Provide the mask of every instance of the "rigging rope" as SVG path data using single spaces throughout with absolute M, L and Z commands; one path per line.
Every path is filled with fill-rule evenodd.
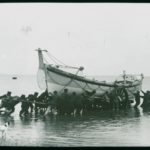
M 51 57 L 50 59 L 56 64 L 59 65 L 59 63 L 57 63 L 57 61 Z M 46 62 L 46 63 L 50 64 L 49 63 L 44 56 L 43 57 Z
M 51 52 L 47 52 L 47 56 L 52 60 L 56 63 L 55 64 L 59 65 L 57 66 L 62 66 L 58 64 L 60 63 L 64 65 L 64 67 L 65 67 L 77 69 L 77 68 L 78 67 L 71 67 L 66 65 L 66 64 L 59 60 L 51 54 L 49 53 Z M 61 91 L 73 81 L 74 77 L 72 77 L 70 81 L 65 85 L 64 86 L 60 91 Z M 97 88 L 96 89 L 96 90 L 99 89 L 103 90 L 101 91 L 106 91 L 108 90 L 104 89 L 100 86 Z M 82 67 L 78 68 L 79 70 L 78 69 L 77 73 L 75 74 L 76 76 L 79 71 L 83 71 L 81 70 L 80 69 Z M 47 64 L 48 63 L 49 65 L 49 62 L 44 58 L 46 57 L 43 57 Z M 88 86 L 91 90 L 94 88 L 92 88 L 87 84 L 85 87 Z M 52 79 L 54 83 L 58 84 L 59 83 L 55 83 L 57 82 L 53 80 L 51 76 L 51 80 Z M 79 85 L 80 87 L 81 88 L 85 90 L 86 89 L 82 88 L 79 84 L 78 87 Z M 133 94 L 129 89 L 128 90 L 129 92 Z M 77 82 L 74 83 L 78 84 Z
M 75 76 L 73 76 L 69 82 L 58 92 L 60 92 L 66 88 L 73 80 Z M 79 71 L 80 70 L 78 70 L 75 75 L 77 75 Z
M 74 67 L 66 65 L 66 64 L 59 60 L 51 54 L 49 53 L 51 52 L 47 52 L 47 55 L 51 60 L 55 62 L 55 65 L 56 63 L 58 67 L 62 67 L 76 69 L 80 69 L 81 72 L 83 69 L 83 67 L 77 68 L 79 67 Z
M 47 52 L 47 56 L 48 54 L 49 58 L 52 58 L 56 63 L 56 61 L 59 62 L 59 63 L 67 66 L 66 64 L 59 60 L 55 57 L 49 52 Z M 57 62 L 57 64 L 58 64 L 58 63 Z

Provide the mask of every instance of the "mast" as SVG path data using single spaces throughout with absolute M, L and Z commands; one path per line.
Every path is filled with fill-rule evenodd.
M 39 48 L 35 51 L 38 51 L 39 61 L 39 68 L 40 70 L 44 70 L 45 76 L 46 89 L 48 92 L 48 88 L 47 77 L 47 73 L 46 64 L 44 63 L 42 51 L 48 52 L 46 51 L 48 50 L 42 50 Z
M 39 69 L 43 69 L 44 68 L 44 64 L 42 51 L 48 52 L 46 51 L 48 50 L 42 50 L 39 48 L 35 51 L 38 51 L 39 61 Z

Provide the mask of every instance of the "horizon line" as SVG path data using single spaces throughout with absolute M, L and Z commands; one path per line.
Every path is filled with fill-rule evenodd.
M 38 73 L 34 74 L 10 74 L 0 73 L 0 75 L 6 76 L 4 75 L 9 76 L 7 75 L 12 76 L 21 76 L 19 75 L 23 76 L 25 75 L 28 76 L 36 76 L 37 74 Z M 120 74 L 118 75 L 82 75 L 86 77 L 90 77 L 103 76 L 114 76 L 115 77 L 120 76 Z M 143 77 L 150 77 L 150 74 L 149 76 L 147 75 Z M 134 74 L 133 73 L 133 75 L 134 75 Z

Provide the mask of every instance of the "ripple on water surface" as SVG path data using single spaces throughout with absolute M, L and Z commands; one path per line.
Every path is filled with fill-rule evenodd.
M 18 113 L 16 112 L 9 117 L 0 116 L 0 124 L 3 124 L 6 120 L 10 120 L 10 125 L 8 129 L 6 140 L 0 140 L 0 145 L 7 146 L 149 146 L 150 132 L 149 128 L 150 114 L 149 112 L 141 114 L 140 110 L 139 110 L 131 109 L 127 111 L 120 111 L 116 112 L 108 111 L 91 112 L 91 113 L 80 116 L 72 117 L 74 116 L 48 116 L 44 118 L 40 116 L 35 117 L 34 115 L 26 118 L 21 118 L 18 116 L 19 110 L 18 108 Z

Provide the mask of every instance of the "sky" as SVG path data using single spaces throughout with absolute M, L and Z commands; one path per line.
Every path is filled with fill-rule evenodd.
M 70 66 L 76 66 L 74 67 L 84 66 L 84 75 L 120 75 L 125 69 L 128 74 L 138 74 L 142 73 L 146 76 L 150 76 L 150 4 L 139 4 L 133 3 L 128 4 L 110 3 L 38 3 L 1 3 L 0 6 L 0 74 L 36 74 L 38 70 L 38 56 L 35 49 L 39 48 L 48 50 L 51 54 L 64 63 Z

